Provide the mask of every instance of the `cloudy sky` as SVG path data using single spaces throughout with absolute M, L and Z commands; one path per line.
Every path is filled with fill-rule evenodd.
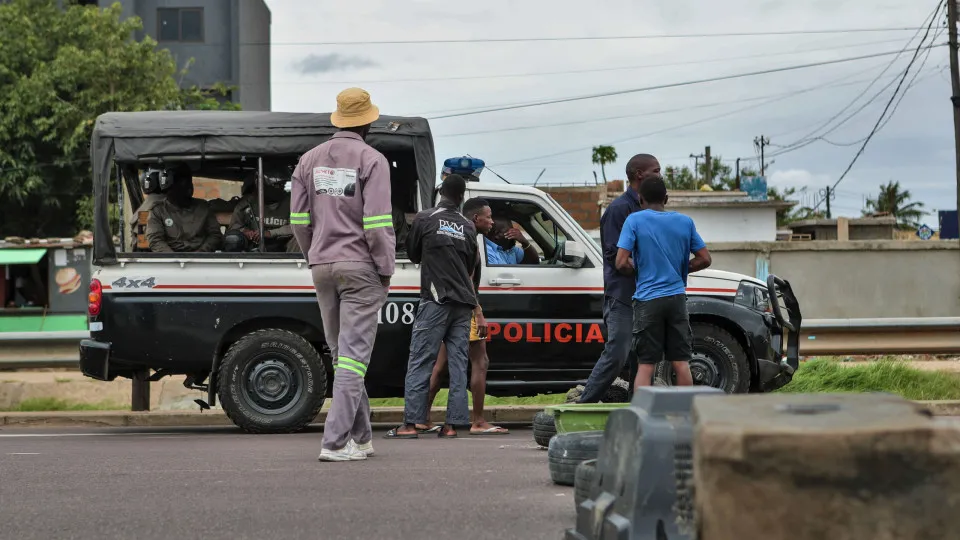
M 608 179 L 622 178 L 627 158 L 638 152 L 654 153 L 664 165 L 692 165 L 690 154 L 701 154 L 707 144 L 730 164 L 739 156 L 743 167 L 756 167 L 755 136 L 769 137 L 768 157 L 770 185 L 806 189 L 801 202 L 814 205 L 819 191 L 838 180 L 881 115 L 914 51 L 796 70 L 503 111 L 441 118 L 434 117 L 482 109 L 672 84 L 895 51 L 920 43 L 916 30 L 734 37 L 404 44 L 347 44 L 343 42 L 626 36 L 920 27 L 937 6 L 932 0 L 810 0 L 802 2 L 774 0 L 643 0 L 519 0 L 455 1 L 445 0 L 266 0 L 272 12 L 272 108 L 277 111 L 330 112 L 340 89 L 354 85 L 366 88 L 384 113 L 431 117 L 438 159 L 466 154 L 483 158 L 490 168 L 514 183 L 532 183 L 545 168 L 540 183 L 593 183 L 592 145 L 614 144 L 621 159 L 606 168 Z M 872 139 L 852 170 L 837 187 L 832 209 L 838 215 L 859 215 L 865 198 L 875 194 L 880 184 L 896 179 L 930 210 L 956 208 L 956 197 L 947 49 L 940 47 L 921 53 L 903 87 L 913 83 L 892 117 Z M 934 42 L 946 42 L 945 30 Z M 926 221 L 936 229 L 935 216 Z

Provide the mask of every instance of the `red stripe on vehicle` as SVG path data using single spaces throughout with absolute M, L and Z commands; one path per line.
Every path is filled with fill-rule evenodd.
M 736 289 L 716 288 L 687 288 L 686 291 L 689 292 L 715 293 L 729 293 L 734 294 L 738 291 Z

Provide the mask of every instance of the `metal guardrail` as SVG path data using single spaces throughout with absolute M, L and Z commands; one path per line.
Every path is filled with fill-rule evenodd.
M 803 322 L 800 333 L 800 353 L 805 356 L 842 355 L 907 354 L 960 354 L 960 317 L 930 317 L 926 318 L 875 318 L 853 319 L 811 319 Z
M 929 317 L 920 318 L 809 319 L 802 322 L 800 336 L 800 354 L 804 356 L 898 354 L 960 354 L 960 317 Z M 74 332 L 40 332 L 0 333 L 0 369 L 14 369 L 76 367 L 78 362 L 78 343 L 89 336 L 88 331 Z

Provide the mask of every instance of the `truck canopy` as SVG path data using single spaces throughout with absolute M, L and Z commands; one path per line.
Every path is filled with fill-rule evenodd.
M 93 170 L 94 210 L 96 230 L 93 261 L 97 264 L 111 264 L 117 261 L 109 225 L 109 201 L 111 170 L 115 164 L 134 164 L 164 157 L 187 156 L 211 157 L 243 154 L 252 158 L 286 155 L 300 155 L 324 142 L 339 129 L 330 124 L 330 113 L 296 113 L 229 111 L 150 111 L 106 113 L 97 118 L 91 138 L 91 162 Z M 433 141 L 428 122 L 424 118 L 381 116 L 372 126 L 367 142 L 383 153 L 412 152 L 416 163 L 416 174 L 421 201 L 431 201 L 436 180 L 436 167 Z

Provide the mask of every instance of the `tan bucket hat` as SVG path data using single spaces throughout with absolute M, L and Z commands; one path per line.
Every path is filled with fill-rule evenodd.
M 337 109 L 331 116 L 331 123 L 337 128 L 349 128 L 362 126 L 370 124 L 379 118 L 379 108 L 372 103 L 368 92 L 360 88 L 349 88 L 339 93 L 337 97 Z

